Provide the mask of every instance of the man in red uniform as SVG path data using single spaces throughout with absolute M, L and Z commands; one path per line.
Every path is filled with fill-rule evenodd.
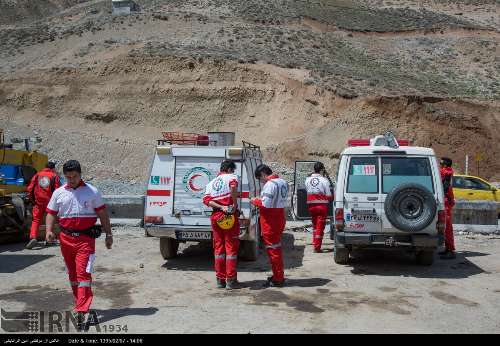
M 28 195 L 33 205 L 32 212 L 32 223 L 30 233 L 30 240 L 26 247 L 28 249 L 32 249 L 37 243 L 37 238 L 41 222 L 48 204 L 54 191 L 61 186 L 59 178 L 55 170 L 55 162 L 49 161 L 44 169 L 37 173 L 32 179 L 27 189 Z
M 54 237 L 54 224 L 57 217 L 61 230 L 59 236 L 62 255 L 63 255 L 74 297 L 75 304 L 74 309 L 76 320 L 81 328 L 93 300 L 93 295 L 91 287 L 92 281 L 93 264 L 95 260 L 95 240 L 97 236 L 95 226 L 98 217 L 106 234 L 105 241 L 106 248 L 111 249 L 113 242 L 109 217 L 99 191 L 94 187 L 81 179 L 81 167 L 77 160 L 70 160 L 63 165 L 63 172 L 67 183 L 54 192 L 47 207 L 46 228 L 46 240 L 51 241 Z
M 314 230 L 313 235 L 313 240 L 314 252 L 319 253 L 321 252 L 321 247 L 324 234 L 324 229 L 326 224 L 326 220 L 328 216 L 328 206 L 333 200 L 332 188 L 328 179 L 324 176 L 326 171 L 322 162 L 316 162 L 314 165 L 314 173 L 306 179 L 305 184 L 307 195 L 307 199 L 308 209 L 311 216 Z
M 284 231 L 286 222 L 285 213 L 285 207 L 287 202 L 288 188 L 288 183 L 272 172 L 271 168 L 266 165 L 262 164 L 255 169 L 255 177 L 261 181 L 264 185 L 261 192 L 261 197 L 252 199 L 251 203 L 260 208 L 260 216 L 261 234 L 271 265 L 273 275 L 267 279 L 263 287 L 283 287 L 285 280 L 281 238 Z
M 208 206 L 214 208 L 211 217 L 211 222 L 213 233 L 213 244 L 215 260 L 215 267 L 217 283 L 217 288 L 225 288 L 229 290 L 242 287 L 237 280 L 237 258 L 239 246 L 239 236 L 240 228 L 237 214 L 238 208 L 237 202 L 238 194 L 238 177 L 234 173 L 236 169 L 235 163 L 230 160 L 224 160 L 220 167 L 220 172 L 218 176 L 207 184 L 203 199 L 203 203 Z
M 439 253 L 441 259 L 456 259 L 454 238 L 452 220 L 452 208 L 454 207 L 455 203 L 452 184 L 452 180 L 454 172 L 452 166 L 452 161 L 450 158 L 442 157 L 440 164 L 441 168 L 440 171 L 441 179 L 443 184 L 445 199 L 445 210 L 446 214 L 445 231 L 445 250 Z

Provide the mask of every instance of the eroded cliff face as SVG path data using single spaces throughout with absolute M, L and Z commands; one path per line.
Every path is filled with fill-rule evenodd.
M 0 30 L 0 123 L 9 137 L 40 137 L 39 149 L 61 161 L 75 157 L 83 162 L 88 176 L 96 179 L 140 184 L 146 181 L 153 147 L 162 130 L 178 130 L 201 132 L 221 130 L 237 132 L 237 138 L 261 145 L 266 159 L 291 168 L 296 159 L 322 160 L 333 170 L 348 138 L 366 138 L 392 130 L 401 138 L 410 139 L 414 145 L 432 146 L 438 154 L 453 157 L 459 172 L 464 170 L 466 153 L 472 158 L 481 153 L 480 174 L 494 180 L 500 179 L 499 140 L 500 117 L 498 71 L 495 61 L 499 35 L 496 21 L 486 16 L 492 4 L 486 3 L 481 11 L 464 11 L 468 16 L 456 15 L 446 1 L 422 11 L 409 5 L 408 9 L 368 0 L 361 3 L 364 7 L 351 6 L 349 2 L 309 2 L 311 7 L 300 7 L 301 1 L 279 11 L 273 2 L 261 19 L 257 20 L 259 1 L 250 1 L 245 8 L 221 0 L 213 2 L 185 1 L 139 1 L 143 12 L 127 17 L 112 17 L 107 1 L 43 2 L 55 5 L 45 14 L 32 12 L 36 21 L 6 22 L 6 12 L 1 16 Z M 338 11 L 353 19 L 350 26 Z M 374 14 L 391 19 L 382 23 Z M 473 3 L 463 8 L 475 8 Z

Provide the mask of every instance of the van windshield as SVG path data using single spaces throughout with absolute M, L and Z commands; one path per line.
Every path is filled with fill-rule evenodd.
M 434 188 L 432 178 L 432 173 L 429 160 L 428 158 L 396 157 L 388 157 L 386 158 L 382 158 L 382 183 L 383 193 L 388 193 L 396 186 L 405 183 L 416 183 L 422 185 L 432 192 L 434 192 Z

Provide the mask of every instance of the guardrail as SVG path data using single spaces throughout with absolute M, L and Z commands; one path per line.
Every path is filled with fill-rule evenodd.
M 106 204 L 110 218 L 115 219 L 144 219 L 144 211 L 145 195 L 104 195 L 103 198 L 105 204 Z
M 469 230 L 481 232 L 483 229 L 489 232 L 498 230 L 498 203 L 489 201 L 471 201 L 457 200 L 453 212 L 453 224 L 458 226 L 456 230 Z M 126 220 L 143 220 L 144 216 L 144 211 L 145 195 L 107 195 L 102 197 L 107 206 L 111 218 L 115 220 L 125 220 L 118 223 L 126 223 Z M 288 221 L 292 221 L 293 219 L 290 207 L 286 207 L 286 213 Z
M 473 201 L 457 200 L 454 208 L 453 209 L 453 215 L 452 219 L 454 224 L 484 225 L 498 225 L 498 203 L 491 201 Z

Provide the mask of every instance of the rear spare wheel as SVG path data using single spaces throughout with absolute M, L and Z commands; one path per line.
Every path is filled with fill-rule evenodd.
M 414 183 L 405 183 L 394 187 L 388 194 L 386 198 L 384 207 L 386 216 L 393 226 L 403 231 L 416 232 L 423 230 L 434 220 L 437 210 L 436 200 L 434 196 L 428 189 L 421 185 Z

